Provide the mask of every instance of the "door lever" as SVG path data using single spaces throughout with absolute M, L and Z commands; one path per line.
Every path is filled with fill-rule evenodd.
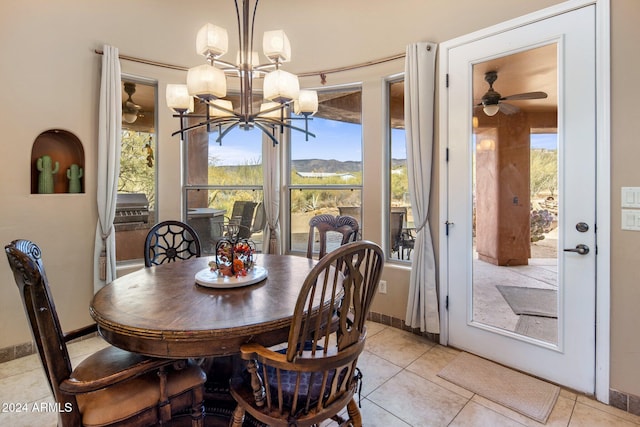
M 564 248 L 564 252 L 573 252 L 577 253 L 581 255 L 585 255 L 589 253 L 589 249 L 590 250 L 588 246 L 584 244 L 577 244 L 575 248 L 565 249 Z

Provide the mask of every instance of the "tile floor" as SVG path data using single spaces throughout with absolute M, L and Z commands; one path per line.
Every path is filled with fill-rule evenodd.
M 362 394 L 362 408 L 363 424 L 368 427 L 428 426 L 536 426 L 540 424 L 437 377 L 437 372 L 456 356 L 458 351 L 434 344 L 419 336 L 377 323 L 370 322 L 366 349 L 360 359 L 359 365 L 364 375 Z M 57 414 L 45 411 L 38 412 L 41 403 L 53 402 L 39 360 L 35 354 L 23 358 L 0 364 L 0 426 L 15 427 L 42 427 L 55 426 Z M 616 426 L 640 426 L 640 418 L 563 389 L 546 425 L 551 426 Z M 69 350 L 74 363 L 78 363 L 86 355 L 105 345 L 99 337 L 71 344 Z M 22 409 L 25 405 L 28 412 L 16 412 L 12 404 L 19 404 Z M 328 427 L 334 423 L 323 423 Z

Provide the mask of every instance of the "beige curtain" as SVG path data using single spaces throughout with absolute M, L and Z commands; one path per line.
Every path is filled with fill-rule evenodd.
M 433 154 L 435 77 L 436 44 L 423 42 L 409 45 L 406 50 L 405 69 L 405 121 L 407 156 L 407 165 L 410 197 L 416 231 L 415 247 L 413 252 L 408 301 L 405 321 L 407 325 L 416 328 L 420 327 L 420 331 L 439 334 L 440 330 L 434 249 L 428 220 Z
M 266 226 L 263 235 L 263 253 L 278 254 L 282 254 L 280 220 L 279 222 L 280 199 L 280 162 L 281 144 L 274 145 L 270 139 L 263 136 L 263 189 L 264 205 L 266 220 Z
M 98 220 L 96 228 L 94 256 L 94 292 L 113 280 L 116 276 L 115 232 L 113 224 L 115 214 L 118 179 L 120 166 L 122 99 L 121 92 L 121 72 L 118 49 L 111 46 L 105 45 L 103 49 L 102 64 L 102 71 L 99 108 L 97 192 Z

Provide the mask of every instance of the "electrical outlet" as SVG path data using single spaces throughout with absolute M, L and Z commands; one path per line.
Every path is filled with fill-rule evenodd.
M 383 294 L 387 294 L 387 282 L 383 280 L 380 280 L 378 289 L 379 293 Z

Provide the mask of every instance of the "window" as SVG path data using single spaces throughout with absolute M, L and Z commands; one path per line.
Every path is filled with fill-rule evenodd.
M 118 187 L 118 193 L 144 193 L 149 203 L 149 210 L 154 212 L 156 199 L 156 164 L 155 160 L 156 148 L 155 119 L 155 107 L 157 86 L 153 84 L 143 83 L 130 79 L 123 79 L 123 111 L 120 168 Z
M 118 184 L 118 193 L 144 193 L 147 198 L 150 212 L 155 210 L 155 185 L 156 179 L 155 156 L 156 146 L 154 133 L 147 131 L 137 131 L 123 128 L 122 133 L 122 138 L 120 164 L 120 172 Z
M 116 241 L 116 259 L 119 268 L 124 267 L 130 262 L 138 262 L 143 259 L 144 240 L 149 229 L 155 222 L 157 207 L 157 175 L 156 158 L 157 154 L 156 121 L 155 114 L 157 102 L 157 82 L 146 79 L 122 76 L 122 123 L 120 169 L 118 184 L 118 193 L 125 196 L 118 197 L 118 207 L 124 210 L 119 214 L 117 210 L 115 221 Z M 148 203 L 148 211 L 141 210 L 140 206 Z
M 305 253 L 307 248 L 310 217 L 321 214 L 344 215 L 354 216 L 362 225 L 362 137 L 361 114 L 361 92 L 360 87 L 319 92 L 319 110 L 308 123 L 309 131 L 317 136 L 306 141 L 304 134 L 292 130 L 289 154 L 289 240 L 288 251 L 296 253 Z
M 248 232 L 241 235 L 253 240 L 258 251 L 262 251 L 262 227 L 255 220 L 264 216 L 257 214 L 262 207 L 263 196 L 262 191 L 263 176 L 262 163 L 262 133 L 258 130 L 246 131 L 236 127 L 225 136 L 221 143 L 217 142 L 218 132 L 209 133 L 203 128 L 188 133 L 185 137 L 185 195 L 186 221 L 195 228 L 201 240 L 203 253 L 208 254 L 215 253 L 215 246 L 222 233 L 221 223 L 231 220 L 240 222 Z M 249 206 L 246 210 L 240 207 Z
M 389 207 L 388 222 L 389 236 L 387 252 L 389 257 L 399 261 L 409 261 L 413 247 L 414 223 L 409 194 L 407 168 L 407 158 L 404 121 L 404 79 L 400 80 L 395 79 L 387 83 L 387 112 L 389 127 L 388 135 L 389 139 L 389 194 L 388 199 Z

